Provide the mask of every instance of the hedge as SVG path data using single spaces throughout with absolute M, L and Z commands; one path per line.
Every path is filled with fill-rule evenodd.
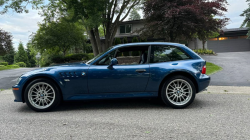
M 0 66 L 1 65 L 7 66 L 8 64 L 8 62 L 0 62 Z
M 23 62 L 19 62 L 14 65 L 11 66 L 13 66 L 18 65 L 16 66 L 22 67 L 26 67 L 26 63 Z

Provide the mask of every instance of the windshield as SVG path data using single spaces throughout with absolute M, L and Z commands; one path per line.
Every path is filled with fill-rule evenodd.
M 106 51 L 104 51 L 101 53 L 100 53 L 96 56 L 90 60 L 86 62 L 86 64 L 90 64 L 92 62 L 105 53 L 113 48 L 113 46 L 109 47 Z

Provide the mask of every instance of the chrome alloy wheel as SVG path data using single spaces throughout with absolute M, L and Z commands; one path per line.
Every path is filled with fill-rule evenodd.
M 192 96 L 192 94 L 193 94 L 191 85 L 186 81 L 182 79 L 176 79 L 172 81 L 167 85 L 166 92 L 166 96 L 167 98 L 172 104 L 177 105 L 179 106 L 184 105 L 189 102 Z
M 36 108 L 39 109 L 45 109 L 51 106 L 53 103 L 55 99 L 55 92 L 52 86 L 47 83 L 43 82 L 39 82 L 31 86 L 31 87 L 28 92 L 28 99 L 31 105 Z

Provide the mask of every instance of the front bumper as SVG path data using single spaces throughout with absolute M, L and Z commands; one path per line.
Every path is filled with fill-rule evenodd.
M 20 86 L 16 85 L 14 86 L 12 86 L 12 90 L 15 97 L 14 102 L 24 102 L 22 96 L 22 88 Z
M 199 78 L 199 83 L 198 81 L 199 88 L 197 89 L 199 89 L 197 93 L 198 93 L 204 90 L 209 86 L 210 80 L 211 79 L 208 75 L 202 74 Z

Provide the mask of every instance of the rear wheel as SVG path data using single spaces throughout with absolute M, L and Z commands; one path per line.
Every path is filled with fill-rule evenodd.
M 26 103 L 29 107 L 35 111 L 42 112 L 48 111 L 52 109 L 58 105 L 60 103 L 61 99 L 61 95 L 57 87 L 54 83 L 49 80 L 45 79 L 37 79 L 33 81 L 26 87 L 24 96 Z
M 165 81 L 163 88 L 162 86 L 161 94 L 161 98 L 165 104 L 170 106 L 174 108 L 184 108 L 191 104 L 193 101 L 195 97 L 196 91 L 195 87 L 192 81 L 186 77 L 185 76 L 177 75 L 179 76 L 174 76 Z

